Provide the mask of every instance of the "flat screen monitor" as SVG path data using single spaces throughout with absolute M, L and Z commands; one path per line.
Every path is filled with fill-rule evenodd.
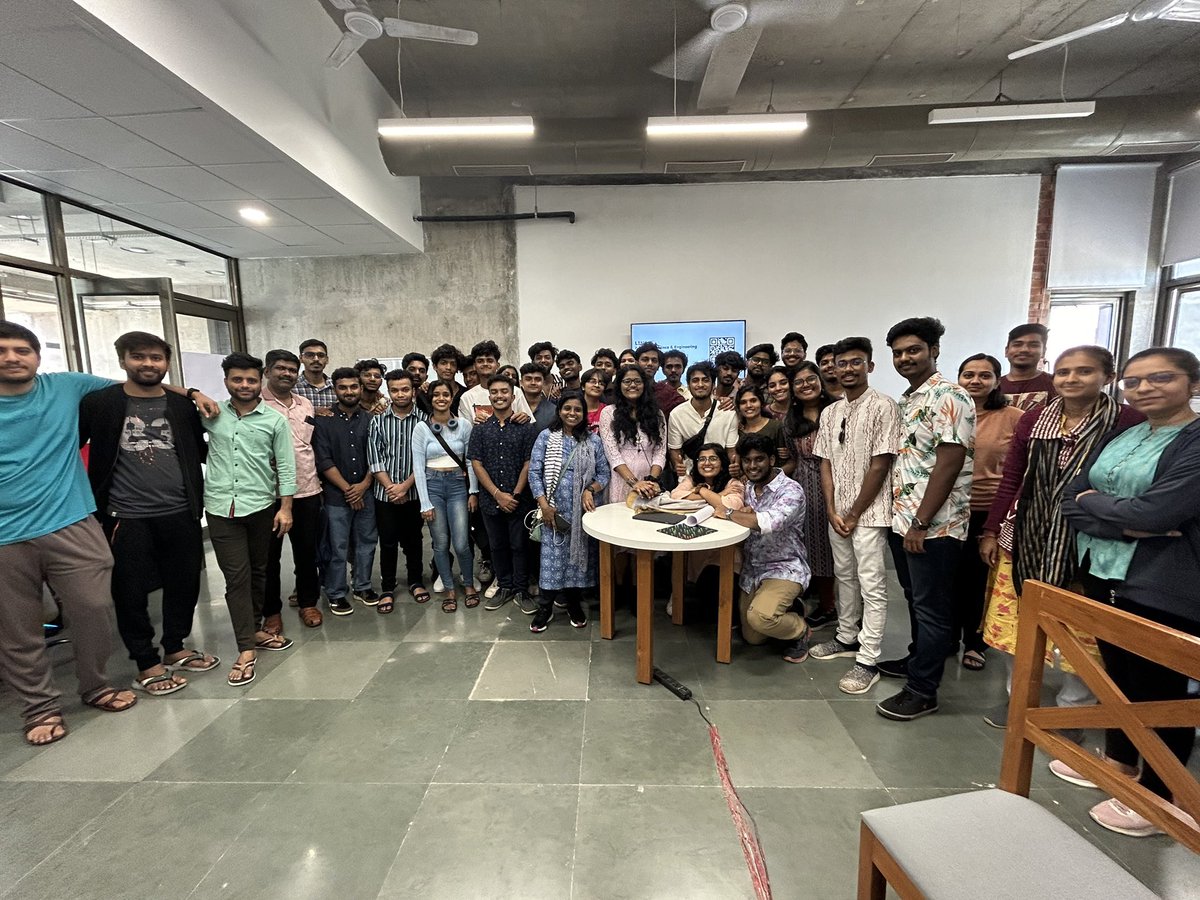
M 745 355 L 746 320 L 726 320 L 722 321 L 686 321 L 639 323 L 631 323 L 631 343 L 634 348 L 645 342 L 654 342 L 664 350 L 677 348 L 687 355 L 689 363 L 707 359 L 711 361 L 718 353 L 733 350 Z M 663 378 L 661 369 L 657 378 Z

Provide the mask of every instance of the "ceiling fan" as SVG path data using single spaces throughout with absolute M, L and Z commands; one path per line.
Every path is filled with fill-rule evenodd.
M 344 27 L 343 36 L 326 61 L 326 67 L 339 69 L 369 40 L 381 37 L 385 34 L 392 37 L 449 43 L 470 46 L 477 45 L 479 35 L 474 31 L 438 26 L 390 17 L 380 18 L 375 15 L 366 0 L 329 0 L 332 6 L 344 11 L 343 20 Z
M 1200 0 L 1146 0 L 1130 10 L 1092 24 L 1034 44 L 1008 54 L 1008 59 L 1013 60 L 1068 43 L 1081 38 L 1117 27 L 1128 22 L 1140 22 L 1158 20 L 1186 21 L 1200 23 Z
M 699 110 L 725 108 L 732 105 L 748 65 L 765 28 L 783 22 L 809 22 L 835 19 L 847 0 L 741 0 L 737 2 L 722 0 L 692 0 L 710 13 L 708 26 L 650 69 L 657 74 L 681 80 L 701 82 L 696 105 Z

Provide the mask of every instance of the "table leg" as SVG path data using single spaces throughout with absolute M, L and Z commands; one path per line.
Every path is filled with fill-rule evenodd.
M 674 625 L 683 625 L 683 619 L 686 552 L 673 552 L 672 557 L 672 620 Z
M 602 638 L 610 640 L 614 637 L 613 610 L 614 606 L 613 587 L 613 546 L 606 542 L 599 542 L 599 584 L 600 606 L 600 630 Z
M 637 554 L 637 601 L 636 654 L 637 682 L 649 685 L 652 680 L 653 656 L 653 551 L 638 549 Z
M 718 627 L 716 660 L 721 663 L 731 663 L 731 653 L 733 605 L 733 585 L 735 546 L 721 548 L 720 564 Z

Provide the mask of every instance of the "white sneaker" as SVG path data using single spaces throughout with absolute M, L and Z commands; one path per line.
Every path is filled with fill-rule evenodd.
M 476 592 L 480 591 L 482 588 L 482 586 L 479 578 L 475 577 L 472 580 L 473 587 Z
M 665 611 L 667 616 L 673 616 L 673 600 L 668 599 Z
M 493 599 L 499 591 L 500 587 L 498 579 L 494 579 L 488 586 L 483 595 L 485 599 Z
M 435 593 L 442 593 L 445 589 L 443 581 L 440 575 L 434 580 L 433 591 Z

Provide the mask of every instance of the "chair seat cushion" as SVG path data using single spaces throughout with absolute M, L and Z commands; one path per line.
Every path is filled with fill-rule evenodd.
M 930 898 L 989 898 L 1086 897 L 1090 900 L 1137 900 L 1157 897 L 1121 866 L 1036 802 L 1009 792 L 995 789 L 960 794 L 862 812 L 862 819 L 919 890 Z

